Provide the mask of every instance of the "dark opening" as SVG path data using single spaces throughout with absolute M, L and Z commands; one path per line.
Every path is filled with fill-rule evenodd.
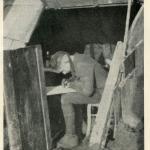
M 127 7 L 125 6 L 120 6 L 116 7 L 92 8 L 87 8 L 64 10 L 45 10 L 42 14 L 38 24 L 32 36 L 28 45 L 40 44 L 42 47 L 44 64 L 46 57 L 46 52 L 49 51 L 51 55 L 57 51 L 63 50 L 68 52 L 71 54 L 78 52 L 83 53 L 86 43 L 109 43 L 116 44 L 116 42 L 120 40 L 123 41 L 125 26 Z M 61 111 L 60 100 L 60 96 L 49 96 L 48 98 L 50 121 L 51 119 L 52 137 L 59 131 L 64 128 L 63 116 Z M 57 85 L 61 83 L 62 76 L 54 73 L 49 73 L 45 73 L 46 83 L 47 86 Z M 132 7 L 130 25 L 133 20 L 140 7 L 139 5 L 133 5 Z

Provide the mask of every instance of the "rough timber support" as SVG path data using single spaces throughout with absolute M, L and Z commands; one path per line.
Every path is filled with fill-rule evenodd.
M 119 72 L 121 63 L 122 63 L 124 51 L 123 53 L 123 44 L 122 42 L 118 42 L 115 50 L 112 62 L 108 76 L 105 86 L 105 88 L 102 97 L 99 107 L 98 114 L 96 120 L 95 125 L 91 134 L 90 142 L 89 144 L 92 149 L 97 150 L 98 150 L 102 141 L 103 136 L 105 132 L 105 128 L 109 114 L 109 112 L 112 102 L 112 98 L 116 82 L 117 82 Z

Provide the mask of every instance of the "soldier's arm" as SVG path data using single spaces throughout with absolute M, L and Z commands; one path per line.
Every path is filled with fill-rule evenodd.
M 83 73 L 81 77 L 77 80 L 74 80 L 76 81 L 70 83 L 70 87 L 71 87 L 77 90 L 77 91 L 82 93 L 87 96 L 91 96 L 93 94 L 94 88 L 94 70 L 93 66 L 88 66 L 88 65 L 84 68 L 83 69 Z

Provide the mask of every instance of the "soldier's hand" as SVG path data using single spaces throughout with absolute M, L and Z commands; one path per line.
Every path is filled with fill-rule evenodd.
M 66 87 L 70 87 L 70 83 L 67 79 L 63 79 L 61 84 L 62 86 L 68 88 Z

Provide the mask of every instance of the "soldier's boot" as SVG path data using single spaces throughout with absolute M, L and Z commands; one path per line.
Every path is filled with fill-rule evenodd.
M 64 117 L 66 126 L 66 130 L 65 134 L 60 140 L 57 144 L 57 147 L 68 148 L 72 148 L 78 145 L 79 144 L 79 140 L 75 132 L 75 116 L 74 112 L 72 112 L 68 114 L 64 113 Z
M 78 145 L 79 143 L 78 144 L 78 139 L 77 135 L 69 134 L 66 133 L 60 140 L 57 144 L 58 149 L 59 147 L 66 148 L 67 149 L 72 148 Z

